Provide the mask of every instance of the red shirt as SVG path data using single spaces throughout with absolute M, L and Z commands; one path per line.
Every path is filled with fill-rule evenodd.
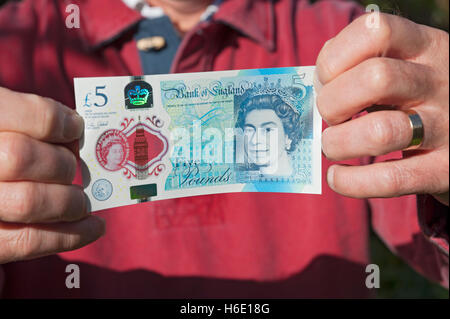
M 365 286 L 365 268 L 369 261 L 369 222 L 393 251 L 406 259 L 413 267 L 433 280 L 448 285 L 448 238 L 445 221 L 446 212 L 439 216 L 438 205 L 430 196 L 422 196 L 418 212 L 415 195 L 392 199 L 356 200 L 337 195 L 327 186 L 325 178 L 330 162 L 323 157 L 323 195 L 248 193 L 213 195 L 148 203 L 98 212 L 107 222 L 107 234 L 95 243 L 79 250 L 31 261 L 11 263 L 3 266 L 3 297 L 258 297 L 367 297 L 373 293 Z M 0 85 L 14 90 L 48 96 L 74 107 L 73 77 L 138 75 L 142 73 L 136 44 L 133 39 L 136 24 L 141 17 L 118 0 L 98 0 L 70 1 L 80 6 L 81 29 L 66 29 L 65 1 L 29 0 L 4 6 L 0 11 Z M 324 42 L 334 36 L 362 11 L 354 3 L 340 1 L 320 1 L 312 6 L 305 0 L 228 0 L 223 3 L 212 21 L 202 22 L 184 37 L 172 66 L 172 72 L 181 72 L 313 65 Z M 65 267 L 71 263 L 79 264 L 81 273 L 81 288 L 68 290 L 65 285 Z M 352 160 L 348 164 L 359 164 L 364 160 Z

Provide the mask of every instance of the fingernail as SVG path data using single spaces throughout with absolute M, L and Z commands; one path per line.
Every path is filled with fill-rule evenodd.
M 90 201 L 86 193 L 84 192 L 83 191 L 84 197 L 84 201 L 86 214 L 88 215 L 92 213 L 92 210 Z
M 323 83 L 320 81 L 319 76 L 319 71 L 321 71 L 320 67 L 321 68 L 324 62 L 324 58 L 326 60 L 328 58 L 324 57 L 325 48 L 330 44 L 330 43 L 333 39 L 333 38 L 325 42 L 319 54 L 318 58 L 316 62 L 316 66 L 314 74 L 313 85 L 315 89 L 317 94 L 318 94 L 323 86 Z
M 82 197 L 81 200 L 84 216 L 92 214 L 91 213 L 91 206 L 90 201 L 88 196 L 84 190 L 83 186 L 77 184 L 73 184 L 72 186 L 78 188 Z
M 327 182 L 330 188 L 334 190 L 334 172 L 335 168 L 334 166 L 330 166 L 328 169 L 327 176 Z
M 328 128 L 327 128 L 322 132 L 321 143 L 321 148 L 323 153 L 327 158 L 327 156 L 324 145 L 325 144 L 324 141 L 325 134 L 327 134 Z
M 100 234 L 99 238 L 104 236 L 106 233 L 106 223 L 105 219 L 102 218 L 98 216 L 91 216 L 95 218 L 97 222 L 98 232 Z
M 88 217 L 83 221 L 88 224 L 87 225 L 89 228 L 86 234 L 86 235 L 91 237 L 87 239 L 87 244 L 97 240 L 102 237 L 106 234 L 106 221 L 102 218 L 98 216 L 93 215 Z
M 68 139 L 69 140 L 75 140 L 81 138 L 84 128 L 84 121 L 82 117 L 75 113 L 69 113 L 65 115 L 64 126 L 64 138 Z
M 320 81 L 318 75 L 317 69 L 316 67 L 314 74 L 313 85 L 317 95 L 320 91 L 322 89 L 323 85 Z

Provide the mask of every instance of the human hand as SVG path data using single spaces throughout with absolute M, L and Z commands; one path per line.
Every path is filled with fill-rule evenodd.
M 104 222 L 101 218 L 89 215 L 83 188 L 71 184 L 76 173 L 76 157 L 70 149 L 61 145 L 75 141 L 81 137 L 83 130 L 83 120 L 72 110 L 53 100 L 34 95 L 17 93 L 0 87 L 0 263 L 29 259 L 69 250 L 77 249 L 97 239 L 104 234 Z
M 359 198 L 384 197 L 395 197 L 408 194 L 431 194 L 448 206 L 449 182 L 449 34 L 430 27 L 419 25 L 400 17 L 380 13 L 380 23 L 378 28 L 369 28 L 366 24 L 367 15 L 358 18 L 324 46 L 317 60 L 317 78 L 319 82 L 317 102 L 319 111 L 329 126 L 323 133 L 322 140 L 324 156 L 337 161 L 366 156 L 377 156 L 400 150 L 404 150 L 410 145 L 413 134 L 409 117 L 405 111 L 413 110 L 421 117 L 424 129 L 423 144 L 416 150 L 404 151 L 404 159 L 361 166 L 332 165 L 327 172 L 328 185 L 342 195 Z M 352 116 L 374 105 L 394 106 L 396 110 L 380 110 L 348 121 Z M 376 106 L 372 109 L 382 109 Z

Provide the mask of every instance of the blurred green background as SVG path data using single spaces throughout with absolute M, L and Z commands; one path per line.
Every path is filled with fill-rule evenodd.
M 448 31 L 449 27 L 449 0 L 359 0 L 358 2 L 364 5 L 373 4 L 377 4 L 383 12 L 399 15 L 412 20 L 418 23 L 424 24 L 442 29 Z
M 371 248 L 372 262 L 380 266 L 381 272 L 381 287 L 377 292 L 379 298 L 449 298 L 448 290 L 428 281 L 413 270 L 400 259 L 392 254 L 373 232 L 371 238 Z M 402 16 L 419 23 L 428 25 L 449 31 L 449 0 L 359 0 L 358 2 L 365 6 L 369 4 L 376 4 L 380 7 L 381 11 Z M 8 1 L 6 0 L 0 0 L 0 5 Z

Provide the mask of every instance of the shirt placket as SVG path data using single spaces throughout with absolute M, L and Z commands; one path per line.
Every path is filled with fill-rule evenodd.
M 198 24 L 195 28 L 185 35 L 176 54 L 171 67 L 171 73 L 199 72 L 212 70 L 214 58 L 214 47 L 217 47 L 217 39 L 214 32 L 217 27 L 214 22 L 206 21 Z

